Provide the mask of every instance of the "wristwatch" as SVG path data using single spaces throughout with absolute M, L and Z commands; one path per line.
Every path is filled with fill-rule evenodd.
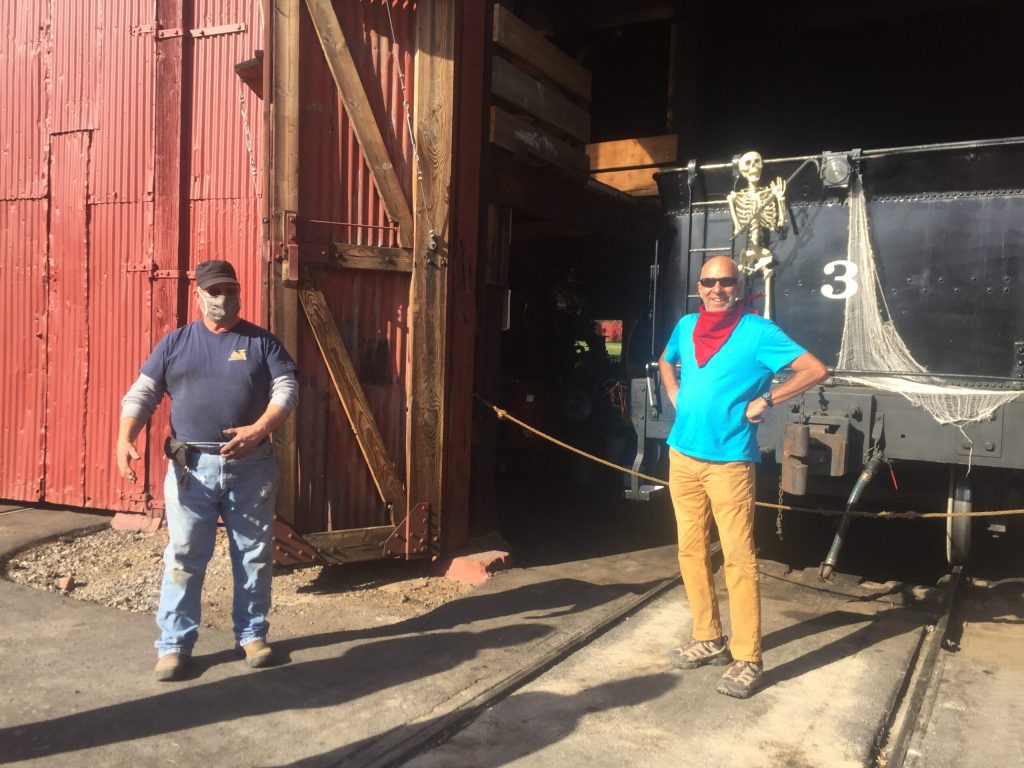
M 761 397 L 769 408 L 773 407 L 774 403 L 770 389 L 761 395 Z

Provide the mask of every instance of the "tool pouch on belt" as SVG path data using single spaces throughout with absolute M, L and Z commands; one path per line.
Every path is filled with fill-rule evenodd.
M 164 447 L 165 455 L 176 464 L 184 469 L 188 470 L 189 446 L 185 443 L 169 435 L 165 441 Z

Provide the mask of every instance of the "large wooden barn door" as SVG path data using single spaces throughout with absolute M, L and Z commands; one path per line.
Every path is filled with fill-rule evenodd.
M 274 330 L 298 355 L 303 389 L 294 428 L 274 437 L 286 466 L 283 478 L 295 467 L 295 494 L 280 505 L 282 517 L 327 559 L 341 562 L 390 556 L 423 557 L 445 550 L 448 528 L 456 532 L 456 544 L 465 538 L 465 516 L 449 526 L 443 510 L 450 422 L 449 285 L 458 278 L 462 292 L 473 291 L 473 276 L 454 266 L 449 213 L 453 150 L 455 39 L 461 12 L 458 0 L 436 0 L 411 6 L 314 0 L 275 0 L 273 187 L 271 253 L 275 263 Z M 471 382 L 460 393 L 466 417 L 458 428 L 467 446 Z M 472 341 L 472 319 L 458 324 Z M 329 105 L 315 113 L 302 106 L 314 102 Z M 483 40 L 482 22 L 467 32 Z M 321 146 L 314 159 L 302 147 Z M 475 257 L 475 240 L 461 250 Z M 311 51 L 306 39 L 319 44 L 322 54 Z M 467 218 L 475 218 L 475 194 Z M 472 382 L 472 358 L 464 366 Z M 479 155 L 479 135 L 470 137 Z M 480 105 L 475 110 L 479 134 Z

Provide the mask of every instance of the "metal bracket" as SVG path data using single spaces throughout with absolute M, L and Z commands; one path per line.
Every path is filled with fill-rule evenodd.
M 245 32 L 247 28 L 245 22 L 211 27 L 193 29 L 186 31 L 180 28 L 159 28 L 154 24 L 139 25 L 131 27 L 130 34 L 134 36 L 150 34 L 156 34 L 157 39 L 162 40 L 178 38 L 187 36 L 197 39 Z
M 192 279 L 194 276 L 194 272 L 185 270 L 175 269 L 157 269 L 154 261 L 147 264 L 130 264 L 123 270 L 127 273 L 146 273 L 151 280 L 162 279 Z
M 1013 356 L 1014 362 L 1010 376 L 1024 380 L 1024 340 L 1019 340 L 1014 342 Z
M 430 527 L 431 507 L 430 503 L 418 503 L 409 512 L 405 518 L 383 544 L 385 557 L 402 557 L 409 559 L 427 554 L 429 550 L 430 541 Z
M 282 272 L 282 281 L 284 285 L 291 287 L 297 286 L 300 272 L 300 250 L 298 240 L 298 212 L 285 210 L 283 214 L 284 218 L 284 241 L 283 245 L 284 251 L 283 256 L 284 260 Z
M 273 519 L 272 534 L 273 564 L 284 566 L 321 564 L 323 560 L 318 552 L 284 520 L 275 514 Z

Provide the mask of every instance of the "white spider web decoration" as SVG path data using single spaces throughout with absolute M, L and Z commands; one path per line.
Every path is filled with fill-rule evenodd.
M 856 175 L 851 183 L 848 205 L 849 215 L 848 259 L 857 267 L 862 289 L 846 299 L 844 325 L 837 369 L 849 371 L 906 372 L 927 373 L 927 369 L 916 361 L 895 328 L 878 276 L 868 228 L 865 202 L 860 177 Z M 927 410 L 938 423 L 961 426 L 971 422 L 986 420 L 1000 407 L 1018 397 L 1020 392 L 997 392 L 976 390 L 943 383 L 943 379 L 924 376 L 861 376 L 851 373 L 835 375 L 837 380 L 866 385 L 902 395 L 912 403 Z

